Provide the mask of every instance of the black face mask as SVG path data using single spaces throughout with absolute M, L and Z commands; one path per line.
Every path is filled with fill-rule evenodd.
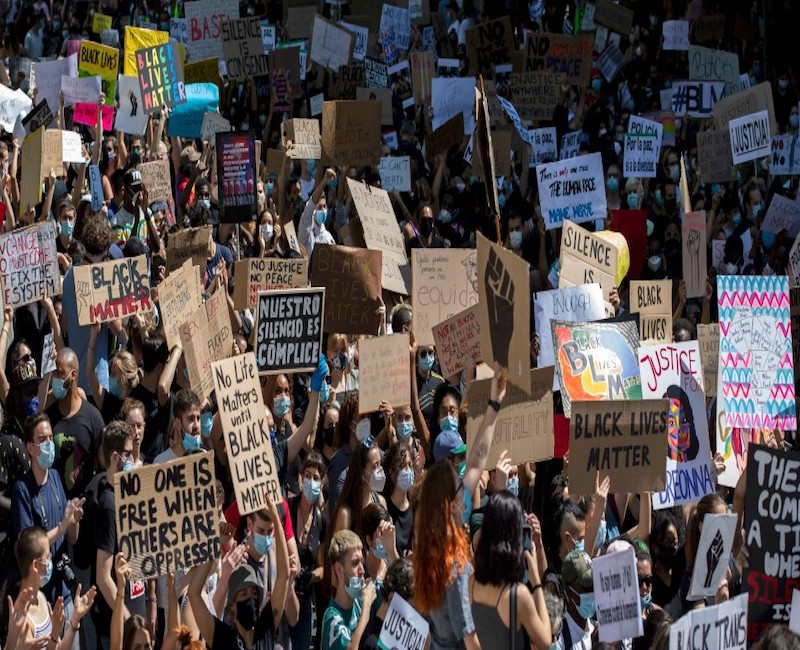
M 674 546 L 670 545 L 660 544 L 659 547 L 659 556 L 662 562 L 666 564 L 672 564 L 674 561 L 676 556 L 677 550 Z
M 668 213 L 674 213 L 674 212 L 676 208 L 676 199 L 672 198 L 668 199 L 666 199 L 665 204 L 665 208 Z
M 420 219 L 420 230 L 422 234 L 427 236 L 432 232 L 433 226 L 433 220 L 429 219 Z
M 324 443 L 329 446 L 332 446 L 334 438 L 335 432 L 335 427 L 324 428 Z
M 258 605 L 256 597 L 252 597 L 237 603 L 236 612 L 236 619 L 242 627 L 244 629 L 248 631 L 254 629 L 258 618 Z

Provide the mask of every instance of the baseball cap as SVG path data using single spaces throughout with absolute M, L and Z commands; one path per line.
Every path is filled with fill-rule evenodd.
M 142 177 L 141 173 L 138 169 L 132 168 L 125 172 L 124 179 L 124 184 L 127 186 L 142 185 Z
M 258 603 L 261 603 L 263 596 L 262 588 L 259 586 L 254 568 L 247 563 L 236 568 L 230 575 L 228 586 L 228 595 L 226 607 L 229 606 L 233 599 L 240 590 L 252 587 L 256 587 L 258 593 L 257 597 Z
M 466 445 L 458 432 L 448 430 L 440 433 L 437 437 L 434 443 L 433 452 L 434 458 L 436 462 L 454 455 L 465 453 L 467 449 Z
M 561 574 L 566 587 L 579 586 L 590 589 L 593 588 L 592 567 L 592 562 L 591 558 L 586 552 L 582 551 L 574 550 L 567 555 L 562 564 Z
M 38 375 L 36 361 L 32 356 L 27 356 L 19 362 L 12 372 L 12 382 L 14 386 L 21 387 L 33 383 L 39 384 L 42 378 Z
M 188 146 L 183 148 L 180 155 L 180 164 L 182 168 L 190 163 L 199 161 L 202 155 L 192 146 Z

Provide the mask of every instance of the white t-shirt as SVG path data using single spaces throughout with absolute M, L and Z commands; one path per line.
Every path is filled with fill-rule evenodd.
M 559 650 L 592 650 L 592 637 L 595 627 L 591 620 L 587 621 L 587 627 L 585 630 L 576 623 L 568 612 L 565 612 L 564 618 L 564 622 L 569 628 L 569 633 L 571 640 L 571 645 L 566 648 L 564 633 L 563 629 L 558 641 Z

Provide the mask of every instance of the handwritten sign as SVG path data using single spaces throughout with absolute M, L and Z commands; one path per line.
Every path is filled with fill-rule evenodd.
M 712 183 L 717 182 L 728 182 L 735 179 L 735 171 L 733 166 L 729 132 L 721 130 L 708 130 L 697 132 L 697 148 L 698 170 L 702 177 L 703 181 Z
M 218 528 L 214 457 L 214 451 L 182 457 L 163 464 L 145 466 L 126 472 L 117 472 L 114 477 L 114 492 L 118 546 L 128 563 L 132 579 L 147 579 L 179 572 L 220 557 L 221 549 Z
M 481 346 L 479 316 L 477 306 L 474 305 L 433 327 L 432 331 L 443 377 L 450 377 L 467 368 L 471 368 L 477 365 L 481 358 Z
M 590 78 L 593 50 L 593 38 L 591 34 L 580 34 L 576 36 L 561 34 L 544 33 L 528 37 L 522 72 L 531 72 L 546 71 L 568 79 L 569 83 L 584 87 L 588 86 Z
M 707 324 L 697 323 L 697 329 L 698 341 L 700 349 L 701 364 L 703 372 L 704 386 L 704 392 L 707 397 L 714 397 L 717 393 L 717 382 L 719 358 L 719 341 L 720 335 L 718 323 Z
M 628 131 L 625 136 L 624 145 L 624 166 L 623 173 L 625 177 L 644 178 L 656 178 L 663 134 L 663 125 L 657 122 L 648 120 L 632 114 L 629 121 Z
M 173 200 L 169 161 L 167 160 L 160 160 L 140 164 L 137 168 L 141 172 L 143 185 L 147 190 L 148 198 L 151 204 L 157 202 L 169 202 Z
M 0 237 L 0 281 L 3 289 L 4 305 L 15 308 L 38 301 L 45 295 L 53 296 L 61 294 L 61 277 L 58 266 L 56 244 L 57 235 L 54 221 L 46 221 L 29 227 L 13 231 Z
M 137 51 L 136 58 L 137 74 L 143 100 L 143 110 L 149 114 L 160 111 L 165 106 L 171 108 L 187 102 L 186 90 L 184 85 L 182 61 L 177 43 L 174 42 Z
M 599 283 L 607 300 L 611 290 L 616 286 L 616 274 L 618 251 L 613 244 L 566 220 L 563 225 L 560 260 L 559 288 L 594 283 Z
M 315 370 L 320 359 L 323 330 L 323 310 L 325 299 L 325 289 L 291 289 L 266 291 L 258 295 L 255 354 L 257 366 L 260 374 L 275 374 L 281 372 L 305 372 Z
M 75 292 L 79 325 L 86 325 L 105 322 L 139 313 L 150 312 L 155 308 L 150 296 L 150 278 L 147 257 L 143 255 L 135 257 L 73 267 Z
M 284 121 L 281 128 L 282 143 L 286 149 L 286 155 L 293 159 L 319 159 L 322 153 L 319 123 L 317 119 L 295 119 Z M 292 145 L 290 149 L 287 145 L 289 140 Z
M 671 624 L 669 632 L 669 650 L 680 650 L 700 647 L 710 650 L 746 650 L 749 630 L 753 634 L 752 641 L 760 635 L 756 631 L 764 627 L 748 621 L 748 594 L 742 594 L 732 598 L 720 605 L 696 609 L 692 610 Z
M 604 26 L 615 32 L 624 36 L 628 36 L 632 28 L 634 14 L 633 10 L 616 3 L 611 0 L 598 0 L 595 4 L 595 8 L 593 20 L 595 24 Z
M 212 380 L 211 366 L 214 362 L 230 357 L 232 352 L 233 335 L 228 307 L 226 291 L 222 289 L 213 294 L 206 303 L 199 307 L 180 328 L 179 333 L 191 387 L 202 400 L 210 395 L 214 387 Z
M 169 235 L 169 244 L 167 248 L 167 271 L 171 272 L 181 267 L 187 259 L 191 259 L 193 264 L 205 268 L 206 262 L 209 255 L 209 245 L 211 230 L 211 226 L 201 226 L 196 228 L 183 229 Z
M 212 364 L 213 385 L 216 392 L 228 460 L 228 465 L 235 492 L 237 505 L 242 516 L 267 507 L 265 496 L 268 491 L 273 503 L 281 503 L 282 497 L 263 397 L 254 355 L 247 353 Z
M 458 114 L 462 114 L 464 119 L 464 134 L 469 136 L 473 133 L 475 125 L 475 92 L 476 81 L 474 77 L 437 77 L 432 79 L 431 102 L 433 114 L 431 121 L 432 129 L 436 130 Z
M 251 258 L 234 262 L 234 273 L 235 283 L 233 296 L 234 306 L 238 309 L 255 308 L 259 293 L 279 289 L 301 288 L 307 285 L 308 272 L 306 259 L 259 258 Z
M 186 60 L 193 62 L 212 57 L 223 59 L 224 55 L 222 45 L 222 24 L 228 21 L 239 18 L 239 3 L 235 0 L 194 0 L 184 4 L 184 14 L 188 24 L 188 40 L 186 44 Z
M 547 229 L 562 227 L 565 221 L 580 223 L 607 218 L 607 204 L 604 184 L 598 180 L 604 178 L 602 160 L 600 153 L 594 153 L 573 158 L 569 160 L 537 165 L 536 174 L 540 190 L 540 198 L 542 214 Z
M 800 204 L 779 194 L 773 194 L 770 204 L 762 224 L 761 230 L 778 234 L 784 230 L 791 239 L 800 234 Z
M 409 156 L 390 156 L 388 157 L 382 157 L 378 168 L 381 179 L 382 188 L 388 192 L 411 192 L 411 169 Z
M 311 47 L 309 55 L 313 62 L 334 72 L 338 72 L 341 67 L 349 64 L 353 58 L 354 36 L 352 32 L 334 23 L 327 20 L 317 13 L 313 22 L 313 32 L 311 38 Z
M 408 333 L 400 333 L 392 335 L 363 338 L 359 341 L 359 413 L 370 413 L 379 411 L 381 402 L 385 401 L 394 407 L 404 406 L 410 404 L 410 372 L 409 339 Z
M 221 23 L 222 48 L 228 74 L 228 78 L 233 80 L 259 76 L 264 76 L 269 74 L 267 58 L 264 49 L 262 38 L 260 19 L 256 17 L 228 21 Z
M 199 268 L 193 265 L 191 260 L 186 260 L 180 268 L 171 272 L 159 286 L 159 307 L 167 345 L 170 350 L 180 341 L 180 328 L 187 319 L 199 309 L 202 303 L 202 296 L 199 275 Z
M 729 122 L 733 119 L 738 118 L 764 110 L 768 111 L 770 127 L 776 132 L 778 124 L 775 115 L 771 83 L 765 81 L 749 88 L 742 90 L 734 95 L 722 97 L 722 92 L 718 93 L 716 103 L 713 107 L 714 128 L 728 131 Z M 724 90 L 724 83 L 720 82 L 723 90 Z
M 119 49 L 106 46 L 83 40 L 80 45 L 78 70 L 80 78 L 96 75 L 100 77 L 102 91 L 105 95 L 105 105 L 113 106 L 116 93 L 119 64 Z
M 662 49 L 666 51 L 686 51 L 689 47 L 689 20 L 669 20 L 664 22 L 662 27 L 663 41 Z
M 662 281 L 630 281 L 630 312 L 640 314 L 639 320 L 640 340 L 645 341 L 662 343 L 671 342 L 672 338 L 672 280 Z
M 112 25 L 112 17 L 110 16 L 95 12 L 93 16 L 92 28 L 92 32 L 100 35 L 103 31 L 111 29 Z
M 322 154 L 326 164 L 363 165 L 378 165 L 381 155 L 381 108 L 379 103 L 368 101 L 326 101 L 323 105 L 322 128 Z
M 470 66 L 473 72 L 493 71 L 495 65 L 511 62 L 511 53 L 514 49 L 513 30 L 509 16 L 503 16 L 466 30 L 467 50 Z
M 87 77 L 78 77 L 62 76 L 61 83 L 61 90 L 63 94 L 65 105 L 69 106 L 76 104 L 96 104 L 99 100 L 101 92 L 101 79 L 98 75 Z

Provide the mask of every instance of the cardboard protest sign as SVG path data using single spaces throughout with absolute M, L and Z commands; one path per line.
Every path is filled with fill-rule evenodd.
M 452 249 L 412 249 L 412 330 L 418 345 L 434 345 L 434 338 L 432 332 L 433 327 L 478 303 L 478 291 L 477 258 L 475 250 L 450 248 Z
M 186 260 L 191 258 L 192 264 L 204 269 L 209 255 L 209 246 L 211 226 L 201 226 L 196 228 L 185 228 L 169 235 L 169 240 L 167 248 L 167 269 L 168 273 L 180 268 Z
M 313 62 L 334 72 L 338 72 L 341 67 L 349 64 L 353 58 L 354 36 L 352 32 L 334 23 L 327 20 L 317 13 L 313 21 L 313 31 L 309 56 Z
M 379 411 L 381 402 L 385 401 L 394 407 L 404 406 L 410 403 L 411 382 L 410 375 L 409 333 L 399 333 L 386 336 L 378 336 L 359 339 L 359 413 L 370 413 Z
M 560 148 L 560 156 L 561 160 L 565 160 L 579 156 L 581 137 L 581 131 L 573 131 L 562 136 Z
M 719 341 L 720 335 L 718 323 L 707 324 L 697 323 L 697 330 L 698 341 L 700 349 L 701 365 L 703 373 L 704 385 L 704 392 L 707 398 L 716 396 L 718 368 L 719 360 Z
M 325 300 L 325 289 L 302 289 L 274 290 L 259 293 L 256 308 L 256 335 L 255 354 L 257 366 L 260 374 L 276 374 L 280 372 L 306 372 L 315 370 L 320 359 L 323 331 L 323 311 Z
M 555 365 L 550 320 L 569 322 L 590 322 L 606 318 L 601 285 L 594 283 L 534 293 L 534 309 L 535 329 L 539 337 L 539 353 L 536 365 L 541 368 Z M 559 390 L 560 386 L 555 375 L 553 389 Z
M 169 160 L 159 160 L 150 162 L 142 163 L 137 167 L 142 176 L 142 181 L 147 190 L 148 198 L 151 204 L 157 202 L 168 202 L 173 200 L 172 191 L 172 186 L 170 173 Z
M 251 133 L 241 132 L 221 132 L 216 134 L 217 170 L 219 181 L 218 190 L 222 223 L 239 223 L 253 220 L 253 216 L 257 213 L 257 196 L 255 184 L 255 139 Z
M 611 30 L 624 36 L 628 36 L 631 30 L 633 19 L 633 10 L 615 3 L 610 0 L 598 0 L 595 5 L 594 18 L 593 16 L 594 23 L 607 27 Z
M 381 178 L 381 185 L 384 190 L 388 192 L 411 192 L 411 179 L 410 156 L 389 156 L 387 157 L 382 157 L 380 163 L 378 170 Z
M 561 288 L 585 284 L 598 283 L 603 291 L 603 295 L 607 299 L 611 290 L 616 286 L 616 275 L 618 251 L 614 245 L 570 221 L 564 221 L 561 245 L 559 280 L 559 287 Z
M 475 125 L 475 99 L 474 90 L 477 82 L 474 77 L 437 77 L 432 80 L 431 95 L 432 118 L 431 122 L 434 132 L 458 114 L 462 114 L 464 119 L 464 134 L 469 136 L 473 133 Z
M 227 70 L 228 78 L 232 80 L 244 79 L 250 77 L 264 76 L 268 74 L 268 63 L 263 44 L 261 30 L 260 19 L 256 17 L 246 18 L 222 22 L 220 26 L 221 30 L 222 48 Z
M 771 83 L 765 81 L 733 95 L 722 97 L 718 95 L 718 100 L 714 106 L 713 115 L 715 128 L 720 130 L 729 131 L 729 123 L 732 119 L 756 113 L 765 109 L 768 113 L 768 122 L 773 131 L 777 131 L 778 124 L 775 117 Z
M 353 64 L 341 67 L 338 75 L 336 90 L 338 98 L 344 100 L 357 100 L 357 89 L 365 86 L 365 69 L 363 64 Z
M 150 297 L 150 277 L 147 256 L 140 256 L 73 267 L 76 305 L 79 325 L 88 325 L 105 322 L 134 314 L 153 311 L 154 307 Z
M 591 34 L 580 34 L 576 36 L 564 34 L 545 33 L 528 36 L 526 51 L 523 63 L 523 68 L 518 72 L 529 72 L 546 71 L 568 78 L 569 83 L 584 87 L 588 86 L 590 78 L 593 50 L 593 38 Z
M 318 160 L 321 156 L 321 139 L 318 119 L 301 119 L 295 118 L 283 122 L 281 128 L 282 143 L 289 158 L 296 159 L 314 159 Z M 288 141 L 291 141 L 292 147 L 287 146 Z
M 202 303 L 202 291 L 199 279 L 199 268 L 194 266 L 191 260 L 187 259 L 180 268 L 169 273 L 165 279 L 158 287 L 159 307 L 162 322 L 164 326 L 164 335 L 170 351 L 180 340 L 180 326 L 199 309 Z
M 703 519 L 703 526 L 694 559 L 694 565 L 687 600 L 692 601 L 715 595 L 723 579 L 725 579 L 736 530 L 737 514 L 706 514 Z
M 601 642 L 610 643 L 643 636 L 644 630 L 637 566 L 636 553 L 633 547 L 629 547 L 625 550 L 606 554 L 592 560 L 592 575 L 594 591 L 596 598 L 596 612 L 599 630 L 599 638 Z
M 701 648 L 711 650 L 744 650 L 747 646 L 748 628 L 747 593 L 732 598 L 720 605 L 694 609 L 671 624 L 669 632 L 669 650 L 682 650 L 686 648 Z
M 58 266 L 56 243 L 57 235 L 54 221 L 49 220 L 26 228 L 16 230 L 0 236 L 0 282 L 3 292 L 3 305 L 15 308 L 40 300 L 44 295 L 53 296 L 60 295 L 62 291 L 60 274 Z
M 474 367 L 481 360 L 481 343 L 479 318 L 477 305 L 473 305 L 460 313 L 433 327 L 432 332 L 443 377 L 450 377 L 460 372 L 466 368 Z
M 165 463 L 140 467 L 127 472 L 117 472 L 114 477 L 114 501 L 116 509 L 116 526 L 119 551 L 123 554 L 131 570 L 131 579 L 148 579 L 180 572 L 220 557 L 221 551 L 217 512 L 214 456 L 212 452 L 188 455 Z
M 410 52 L 409 57 L 412 79 L 412 88 L 414 100 L 417 105 L 426 106 L 430 104 L 431 100 L 431 86 L 432 80 L 436 75 L 436 71 L 434 61 L 434 54 L 431 52 Z
M 761 230 L 777 234 L 784 230 L 790 238 L 795 238 L 800 232 L 800 206 L 797 202 L 776 193 L 772 197 L 766 214 L 762 223 Z
M 513 30 L 509 16 L 503 16 L 466 30 L 467 53 L 471 70 L 475 73 L 481 73 L 493 70 L 494 65 L 510 62 L 511 53 L 514 49 Z
M 689 20 L 669 20 L 663 22 L 662 29 L 663 38 L 662 49 L 665 51 L 686 51 L 689 47 Z
M 78 70 L 80 77 L 98 75 L 101 79 L 101 85 L 102 91 L 105 95 L 105 104 L 113 107 L 116 94 L 119 65 L 119 49 L 105 46 L 82 39 L 80 48 Z
M 572 401 L 638 400 L 643 396 L 637 351 L 639 346 L 638 332 L 634 320 L 626 320 L 614 322 L 574 323 L 551 320 L 551 326 L 556 370 L 558 374 L 565 416 L 570 418 Z
M 235 283 L 233 295 L 234 305 L 237 309 L 255 308 L 259 293 L 280 289 L 300 288 L 307 285 L 308 271 L 306 259 L 258 258 L 250 258 L 234 262 L 234 273 Z
M 496 370 L 503 369 L 508 380 L 530 395 L 530 269 L 528 263 L 511 251 L 493 243 L 478 232 L 477 237 L 477 267 L 481 344 L 481 353 L 484 360 Z
M 800 175 L 800 148 L 797 137 L 792 134 L 787 134 L 783 135 L 772 135 L 771 142 L 770 171 L 773 176 L 782 175 Z
M 381 108 L 379 103 L 367 101 L 326 101 L 323 105 L 322 128 L 322 157 L 326 164 L 339 164 L 359 166 L 364 165 L 378 165 L 381 155 Z
M 566 220 L 577 224 L 607 218 L 607 207 L 602 160 L 599 152 L 561 161 L 536 166 L 536 175 L 540 191 L 540 199 L 542 215 L 547 229 L 562 227 Z
M 355 99 L 361 101 L 369 101 L 380 104 L 381 112 L 381 124 L 388 125 L 392 124 L 392 108 L 393 98 L 392 91 L 387 88 L 366 88 L 360 87 L 356 89 Z
M 551 389 L 553 378 L 553 368 L 532 369 L 529 374 L 530 392 L 525 391 L 517 385 L 509 384 L 502 408 L 495 419 L 495 432 L 489 451 L 487 466 L 494 466 L 504 450 L 508 451 L 508 456 L 513 463 L 524 463 L 530 461 L 548 460 L 554 455 L 553 403 Z M 467 428 L 467 446 L 471 449 L 480 427 L 490 395 L 491 378 L 473 380 L 469 389 Z
M 282 497 L 263 397 L 254 355 L 247 353 L 212 364 L 211 373 L 218 403 L 229 467 L 239 511 L 242 516 L 266 507 L 265 495 L 268 491 L 273 502 L 280 505 Z
M 411 605 L 395 592 L 392 597 L 380 631 L 379 642 L 382 647 L 400 650 L 418 650 L 424 647 L 429 634 L 429 624 L 424 617 L 415 611 Z
M 675 117 L 687 117 L 704 119 L 710 117 L 713 111 L 716 116 L 717 111 L 716 106 L 724 96 L 724 82 L 710 81 L 678 81 L 673 83 L 672 107 Z
M 354 62 L 359 62 L 363 61 L 367 53 L 369 42 L 369 28 L 343 21 L 339 21 L 338 25 L 346 29 L 352 33 L 354 41 L 353 48 L 353 54 L 352 58 Z M 310 23 L 313 25 L 313 21 Z
M 169 41 L 169 33 L 166 31 L 158 31 L 137 27 L 125 26 L 124 37 L 124 42 L 125 46 L 123 64 L 123 75 L 133 77 L 137 74 L 136 52 L 153 46 L 167 44 Z
M 632 114 L 629 121 L 628 131 L 625 136 L 624 145 L 624 156 L 623 173 L 624 177 L 645 178 L 655 178 L 657 174 L 663 133 L 663 127 L 660 123 L 648 120 Z
M 769 117 L 766 109 L 758 112 L 730 120 L 729 129 L 732 155 L 734 166 L 739 164 L 762 157 L 769 156 L 771 143 Z
M 172 108 L 187 101 L 183 77 L 182 62 L 177 44 L 173 42 L 137 51 L 136 56 L 137 74 L 143 100 L 143 110 L 148 114 L 160 111 L 165 105 Z
M 720 405 L 725 412 L 725 425 L 741 428 L 770 428 L 777 427 L 787 430 L 796 430 L 795 387 L 792 353 L 789 293 L 787 276 L 717 276 L 717 291 L 719 308 L 720 342 Z
M 747 489 L 745 495 L 745 518 L 744 535 L 749 554 L 748 566 L 743 577 L 743 583 L 748 585 L 749 610 L 747 618 L 749 640 L 760 638 L 766 627 L 774 623 L 784 622 L 784 616 L 796 578 L 785 567 L 797 566 L 800 561 L 800 549 L 794 540 L 794 532 L 797 521 L 794 510 L 800 487 L 797 470 L 800 465 L 800 454 L 752 444 L 748 447 L 747 468 Z
M 219 87 L 221 83 L 220 70 L 220 62 L 217 56 L 192 62 L 186 62 L 184 65 L 184 82 L 187 86 L 191 84 L 202 83 L 211 83 Z
M 704 182 L 728 182 L 735 179 L 735 171 L 733 166 L 729 132 L 720 130 L 709 130 L 697 132 L 697 147 L 698 169 Z
M 570 414 L 569 475 L 570 487 L 577 494 L 593 494 L 596 472 L 600 471 L 601 477 L 609 474 L 614 491 L 624 492 L 650 492 L 662 490 L 665 486 L 666 458 L 663 449 L 667 438 L 669 399 L 646 399 L 645 400 L 583 401 L 572 401 Z
M 705 495 L 714 491 L 709 464 L 711 458 L 707 420 L 705 416 L 705 399 L 698 341 L 653 346 L 641 346 L 638 351 L 643 398 L 657 398 L 668 397 L 670 401 L 668 424 L 667 469 L 665 490 L 653 496 L 653 508 L 658 509 L 696 502 Z
M 640 342 L 664 343 L 672 341 L 672 279 L 662 281 L 630 281 L 630 312 L 640 314 L 639 320 Z
M 559 94 L 558 90 L 562 76 L 554 72 L 544 71 L 516 73 L 511 74 L 511 85 L 513 89 L 514 105 L 522 119 L 539 121 L 552 119 L 554 111 L 559 101 Z
M 226 291 L 222 289 L 215 292 L 204 304 L 200 306 L 180 328 L 179 333 L 191 387 L 202 400 L 209 396 L 215 387 L 212 381 L 211 363 L 230 357 L 232 352 L 233 335 L 227 301 Z
M 738 55 L 734 52 L 730 52 L 693 45 L 688 45 L 689 78 L 696 80 L 720 80 L 726 82 L 725 91 L 726 96 L 730 96 L 743 89 L 739 77 L 739 62 Z
M 464 136 L 464 119 L 460 112 L 426 137 L 427 159 L 432 162 L 439 153 L 447 152 L 451 147 L 461 142 Z
M 325 287 L 325 297 L 324 331 L 352 334 L 375 334 L 381 321 L 377 310 L 380 305 L 381 287 L 381 252 L 333 245 L 317 245 L 314 249 L 310 274 L 312 287 Z
M 184 4 L 184 15 L 188 25 L 188 39 L 186 45 L 186 61 L 196 61 L 212 57 L 223 59 L 224 55 L 222 44 L 222 24 L 240 17 L 239 10 L 239 4 L 234 0 L 194 0 Z
M 705 297 L 707 278 L 707 234 L 706 215 L 705 211 L 685 213 L 682 220 L 682 243 L 683 249 L 682 256 L 683 276 L 686 286 L 686 294 L 688 298 Z

